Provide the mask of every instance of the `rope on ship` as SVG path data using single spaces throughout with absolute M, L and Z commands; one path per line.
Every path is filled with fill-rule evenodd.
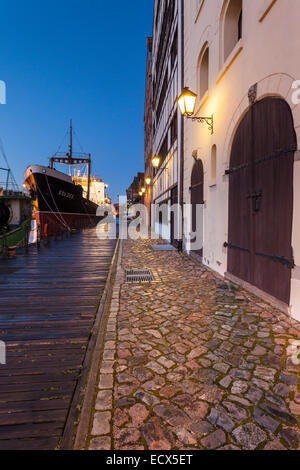
M 63 223 L 68 230 L 71 231 L 71 230 L 67 223 L 63 217 L 60 211 L 59 210 L 55 200 L 50 186 L 49 183 L 47 175 L 45 175 L 45 176 L 50 193 L 51 196 L 54 203 L 55 207 L 57 211 L 57 212 L 61 218 L 62 223 Z
M 57 218 L 58 222 L 63 223 L 64 226 L 70 231 L 71 231 L 69 226 L 62 220 L 60 220 L 56 213 L 55 213 L 51 207 L 48 203 L 39 187 L 39 186 L 36 180 L 36 185 L 38 190 L 42 197 L 45 203 L 50 210 L 51 213 Z

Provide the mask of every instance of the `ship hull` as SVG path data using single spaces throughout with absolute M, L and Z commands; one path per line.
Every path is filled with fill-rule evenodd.
M 83 191 L 81 186 L 75 185 L 69 176 L 49 168 L 38 166 L 32 166 L 27 169 L 25 175 L 25 182 L 27 187 L 32 194 L 34 199 L 34 212 L 33 216 L 36 220 L 39 234 L 39 238 L 46 238 L 50 236 L 57 235 L 65 232 L 84 228 L 95 225 L 100 221 L 102 217 L 97 215 L 97 211 L 99 206 L 83 197 Z

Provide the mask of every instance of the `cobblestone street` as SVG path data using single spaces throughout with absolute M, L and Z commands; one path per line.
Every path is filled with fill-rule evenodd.
M 223 280 L 187 256 L 176 252 L 153 251 L 150 241 L 125 241 L 119 263 L 109 315 L 95 403 L 87 448 L 103 450 L 116 449 L 128 450 L 243 449 L 259 449 L 272 450 L 299 449 L 300 387 L 300 367 L 293 363 L 294 342 L 300 339 L 300 325 L 246 291 L 229 288 Z M 125 269 L 152 269 L 156 282 L 141 284 L 125 283 Z

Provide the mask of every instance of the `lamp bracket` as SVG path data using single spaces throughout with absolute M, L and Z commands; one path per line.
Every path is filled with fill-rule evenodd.
M 191 116 L 187 116 L 187 118 L 193 120 L 191 121 L 196 121 L 200 123 L 204 123 L 208 125 L 208 128 L 211 132 L 212 135 L 214 132 L 214 117 L 213 115 L 210 117 L 205 117 Z

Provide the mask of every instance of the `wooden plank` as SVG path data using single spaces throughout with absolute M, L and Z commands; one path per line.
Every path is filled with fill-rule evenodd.
M 86 352 L 98 307 L 104 287 L 116 241 L 99 241 L 94 229 L 82 232 L 65 240 L 53 241 L 47 246 L 31 247 L 28 254 L 20 251 L 16 258 L 11 260 L 0 260 L 0 340 L 7 344 L 7 365 L 0 365 L 0 449 L 14 450 L 23 449 L 55 449 L 61 437 L 84 362 Z
M 1 444 L 5 439 L 7 443 L 11 439 L 21 439 L 27 436 L 26 439 L 36 437 L 55 437 L 59 436 L 62 430 L 62 423 L 41 423 L 33 424 L 29 424 L 15 425 L 10 426 L 9 431 L 7 435 L 7 428 L 0 427 L 0 438 Z M 6 438 L 9 435 L 9 439 Z
M 20 450 L 18 451 L 27 450 L 53 450 L 57 444 L 58 438 L 56 437 L 48 437 L 43 439 L 41 438 L 32 439 L 0 440 L 0 450 Z

